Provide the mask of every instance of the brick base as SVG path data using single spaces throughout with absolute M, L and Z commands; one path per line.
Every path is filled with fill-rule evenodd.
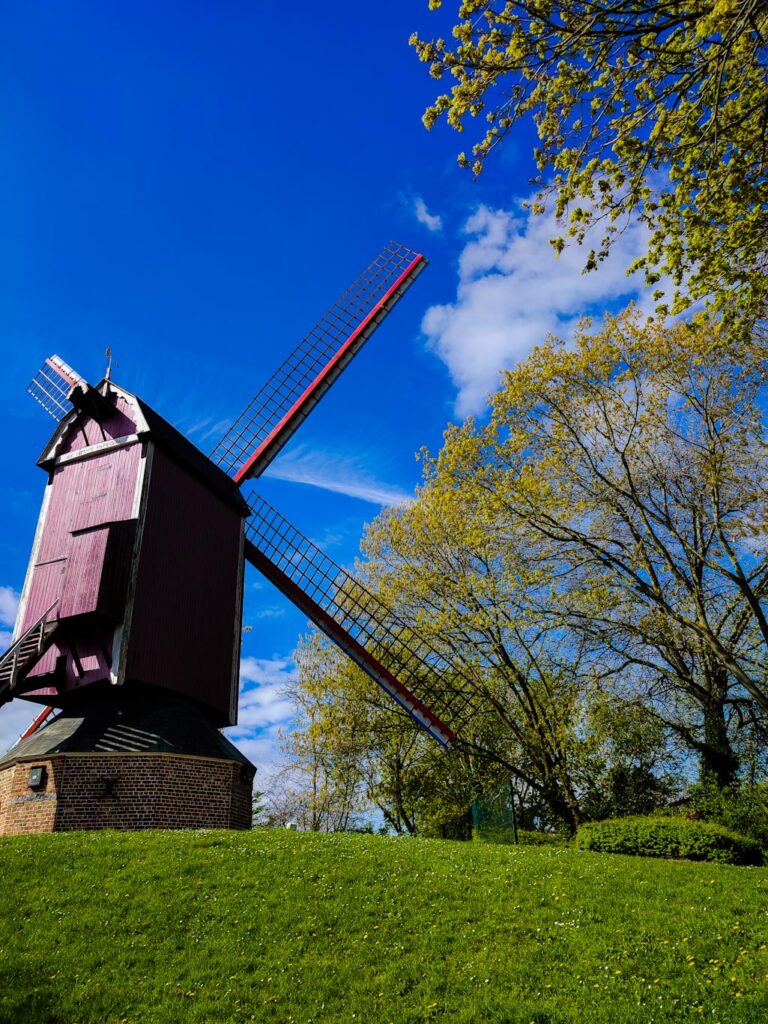
M 113 829 L 128 830 L 155 828 L 220 828 L 247 829 L 251 827 L 252 768 L 235 761 L 164 753 L 58 753 L 36 760 L 27 759 L 8 765 L 0 771 L 0 835 L 75 830 Z M 45 768 L 45 783 L 37 789 L 29 788 L 30 770 L 35 767 Z

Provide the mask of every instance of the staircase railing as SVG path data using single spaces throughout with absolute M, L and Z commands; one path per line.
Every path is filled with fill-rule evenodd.
M 8 691 L 13 689 L 21 672 L 30 667 L 40 658 L 50 644 L 52 631 L 56 623 L 48 618 L 57 604 L 57 600 L 22 634 L 0 658 L 0 704 L 9 698 Z

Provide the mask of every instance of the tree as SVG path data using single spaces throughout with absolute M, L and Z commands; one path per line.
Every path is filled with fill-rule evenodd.
M 325 784 L 320 791 L 338 797 L 353 789 L 357 792 L 357 810 L 377 808 L 389 829 L 400 834 L 412 834 L 441 826 L 467 809 L 473 793 L 467 787 L 466 772 L 456 771 L 455 757 L 450 768 L 433 741 L 425 737 L 409 716 L 397 707 L 350 659 L 318 633 L 303 638 L 296 656 L 298 675 L 293 697 L 303 712 L 291 737 L 292 765 L 303 764 L 306 777 L 312 777 L 321 768 Z
M 273 798 L 274 816 L 294 820 L 304 829 L 329 832 L 345 831 L 358 825 L 365 805 L 361 771 L 353 732 L 340 743 L 338 730 L 334 728 L 334 716 L 344 714 L 343 705 L 335 700 L 333 681 L 324 670 L 323 660 L 317 657 L 317 644 L 301 644 L 295 656 L 298 671 L 296 682 L 286 687 L 286 694 L 294 705 L 295 723 L 282 744 L 288 760 L 279 775 L 279 786 Z
M 579 735 L 581 693 L 586 686 L 580 651 L 558 627 L 531 615 L 530 596 L 543 585 L 540 569 L 527 559 L 527 538 L 498 533 L 495 515 L 484 495 L 465 483 L 440 472 L 440 464 L 426 462 L 426 481 L 413 504 L 385 510 L 368 529 L 363 547 L 367 560 L 363 569 L 371 585 L 400 618 L 412 623 L 446 661 L 461 668 L 456 679 L 447 671 L 440 676 L 441 688 L 460 687 L 471 698 L 474 714 L 463 726 L 462 737 L 488 753 L 491 764 L 470 756 L 464 769 L 470 797 L 510 776 L 547 806 L 550 819 L 574 830 L 581 818 L 578 790 L 587 744 Z
M 584 641 L 597 679 L 611 681 L 626 700 L 637 700 L 701 757 L 703 774 L 726 786 L 739 770 L 733 728 L 763 729 L 768 711 L 768 565 L 765 542 L 768 529 L 768 454 L 763 438 L 766 368 L 759 339 L 728 333 L 721 322 L 700 314 L 690 325 L 647 325 L 630 309 L 593 336 L 584 325 L 569 348 L 553 338 L 508 375 L 495 399 L 491 424 L 480 432 L 470 423 L 450 431 L 434 472 L 454 480 L 454 486 L 480 494 L 501 538 L 527 536 L 527 557 L 547 584 L 532 595 L 532 612 Z
M 466 701 L 460 748 L 448 759 L 349 661 L 316 636 L 301 646 L 295 699 L 302 718 L 290 741 L 294 769 L 303 774 L 308 809 L 323 814 L 311 827 L 346 827 L 355 809 L 372 800 L 395 831 L 438 830 L 466 809 L 472 797 L 513 778 L 523 814 L 548 827 L 575 827 L 586 816 L 648 809 L 667 799 L 679 749 L 699 757 L 702 780 L 723 789 L 739 779 L 743 763 L 754 776 L 768 726 L 768 446 L 764 440 L 768 374 L 763 338 L 729 329 L 721 320 L 701 312 L 687 324 L 649 324 L 631 308 L 594 333 L 583 323 L 569 345 L 552 338 L 503 379 L 487 426 L 450 427 L 438 457 L 424 456 L 424 482 L 413 503 L 385 510 L 366 531 L 361 576 L 394 615 L 428 641 L 449 708 Z
M 554 3 L 549 0 L 461 0 L 453 32 L 456 42 L 410 38 L 434 78 L 452 77 L 455 84 L 428 108 L 423 119 L 430 129 L 443 115 L 454 129 L 463 132 L 469 119 L 483 115 L 487 127 L 474 144 L 472 159 L 461 153 L 459 161 L 479 175 L 488 156 L 524 118 L 532 117 L 540 142 L 535 152 L 540 192 L 534 209 L 540 213 L 553 194 L 556 214 L 569 221 L 553 244 L 560 252 L 567 236 L 584 243 L 590 228 L 601 225 L 601 237 L 591 243 L 585 269 L 594 269 L 607 254 L 616 232 L 635 215 L 650 228 L 647 251 L 631 268 L 644 270 L 649 285 L 670 274 L 676 288 L 675 309 L 692 299 L 713 296 L 728 309 L 764 313 L 766 257 L 764 221 L 768 195 L 768 84 L 766 80 L 768 8 L 748 0 L 693 0 L 689 3 L 618 0 Z M 434 10 L 442 0 L 429 0 Z
M 590 730 L 599 740 L 593 761 L 593 775 L 582 800 L 586 818 L 596 819 L 648 813 L 669 802 L 672 797 L 679 795 L 680 762 L 663 726 L 641 703 L 627 701 L 612 693 L 594 695 L 588 710 Z
M 269 822 L 269 807 L 266 801 L 266 792 L 254 789 L 252 796 L 252 827 L 266 826 Z

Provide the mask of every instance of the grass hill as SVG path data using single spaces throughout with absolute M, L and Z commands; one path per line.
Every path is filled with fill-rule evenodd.
M 426 840 L 259 831 L 250 834 L 221 832 L 73 833 L 0 840 L 0 1022 L 13 1024 L 244 1022 L 379 1024 L 436 1021 L 518 1024 L 643 1024 L 698 1021 L 749 1024 L 768 1020 L 768 870 L 603 855 L 564 848 L 505 847 Z

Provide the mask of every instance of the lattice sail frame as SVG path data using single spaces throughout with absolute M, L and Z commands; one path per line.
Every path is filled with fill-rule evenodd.
M 319 627 L 333 640 L 424 729 L 443 746 L 453 746 L 462 727 L 476 712 L 470 683 L 412 628 L 396 616 L 348 572 L 333 561 L 253 491 L 247 498 L 253 512 L 246 525 L 246 557 Z M 455 685 L 445 689 L 439 686 L 439 676 L 452 672 Z
M 391 241 L 313 328 L 283 364 L 255 396 L 212 452 L 211 459 L 239 482 L 260 475 L 275 457 L 417 276 L 426 265 L 424 255 Z
M 70 396 L 76 387 L 88 388 L 87 381 L 55 354 L 47 358 L 28 386 L 27 391 L 58 423 L 71 411 Z

